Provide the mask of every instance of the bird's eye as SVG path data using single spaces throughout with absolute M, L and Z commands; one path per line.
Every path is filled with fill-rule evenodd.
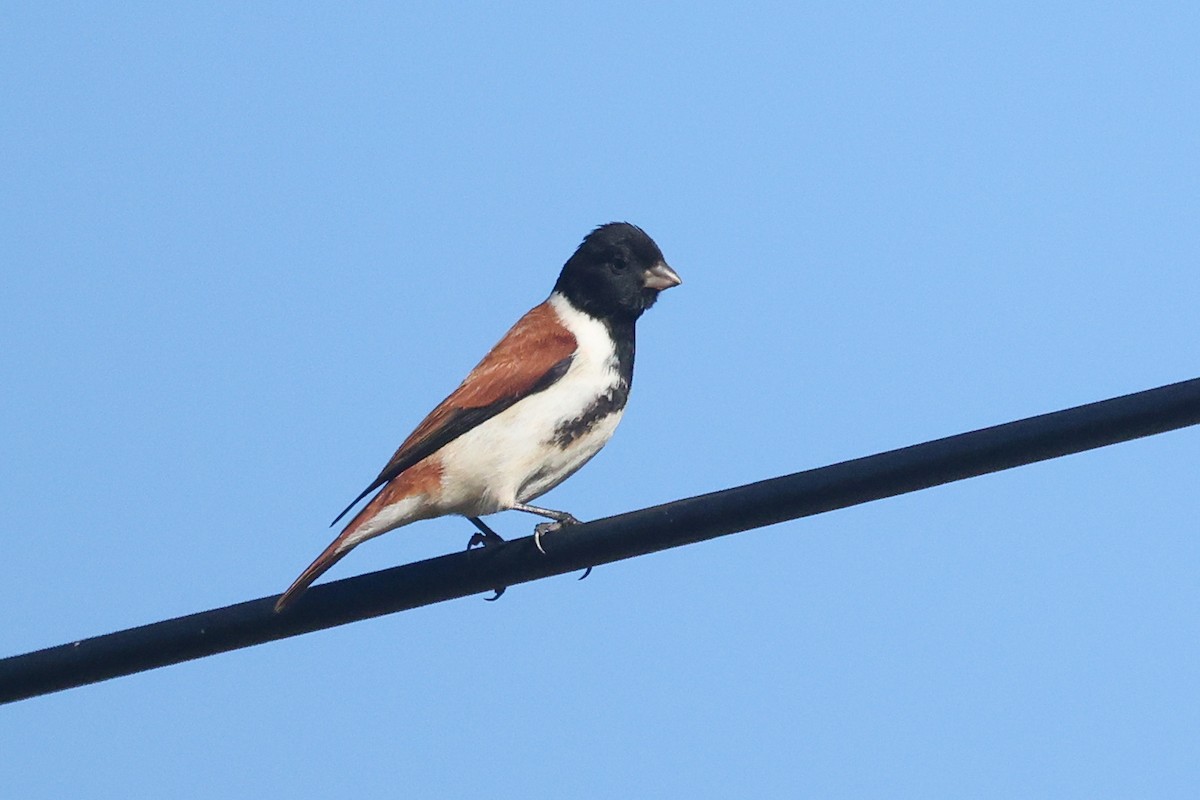
M 609 262 L 613 271 L 618 272 L 623 272 L 628 269 L 628 263 L 624 258 L 616 257 Z

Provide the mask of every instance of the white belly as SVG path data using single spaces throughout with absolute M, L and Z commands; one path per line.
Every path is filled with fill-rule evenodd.
M 562 442 L 561 426 L 584 415 L 600 397 L 612 393 L 621 382 L 610 337 L 601 323 L 569 307 L 556 304 L 556 309 L 577 340 L 577 348 L 567 373 L 548 388 L 524 399 L 448 444 L 441 452 L 443 493 L 438 504 L 440 512 L 479 516 L 510 508 L 514 503 L 527 502 L 552 489 L 584 465 L 610 440 L 624 411 L 618 408 L 599 418 L 570 442 Z

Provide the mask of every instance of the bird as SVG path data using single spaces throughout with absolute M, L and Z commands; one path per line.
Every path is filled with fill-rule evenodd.
M 275 612 L 289 608 L 314 581 L 362 542 L 414 522 L 449 515 L 463 515 L 478 529 L 468 546 L 504 541 L 480 517 L 507 510 L 523 511 L 551 520 L 535 527 L 535 543 L 543 553 L 542 536 L 579 521 L 569 513 L 529 504 L 578 471 L 610 440 L 623 414 L 633 379 L 636 322 L 656 301 L 660 292 L 683 283 L 654 240 L 637 225 L 614 221 L 591 230 L 563 266 L 548 298 L 528 311 L 474 367 L 460 385 L 421 421 L 375 478 L 333 521 L 334 526 L 364 498 L 379 490 L 277 600 Z

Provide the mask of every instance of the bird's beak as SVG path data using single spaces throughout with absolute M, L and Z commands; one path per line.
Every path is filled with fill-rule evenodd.
M 681 284 L 682 280 L 676 272 L 664 262 L 660 262 L 646 272 L 643 284 L 645 288 L 661 291 Z

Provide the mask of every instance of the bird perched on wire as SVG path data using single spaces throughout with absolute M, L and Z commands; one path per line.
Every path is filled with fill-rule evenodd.
M 624 411 L 632 380 L 635 348 L 635 323 L 664 290 L 682 283 L 654 241 L 640 227 L 624 222 L 602 225 L 587 235 L 563 268 L 549 298 L 526 313 L 468 375 L 464 381 L 419 424 L 372 483 L 334 521 L 334 525 L 371 492 L 381 489 L 317 558 L 276 601 L 276 612 L 285 609 L 316 579 L 361 542 L 419 520 L 454 514 L 466 516 L 480 531 L 471 542 L 491 543 L 500 539 L 479 517 L 505 510 L 521 510 L 553 520 L 536 526 L 535 540 L 540 550 L 542 535 L 577 520 L 568 513 L 528 504 L 576 472 L 609 441 Z

